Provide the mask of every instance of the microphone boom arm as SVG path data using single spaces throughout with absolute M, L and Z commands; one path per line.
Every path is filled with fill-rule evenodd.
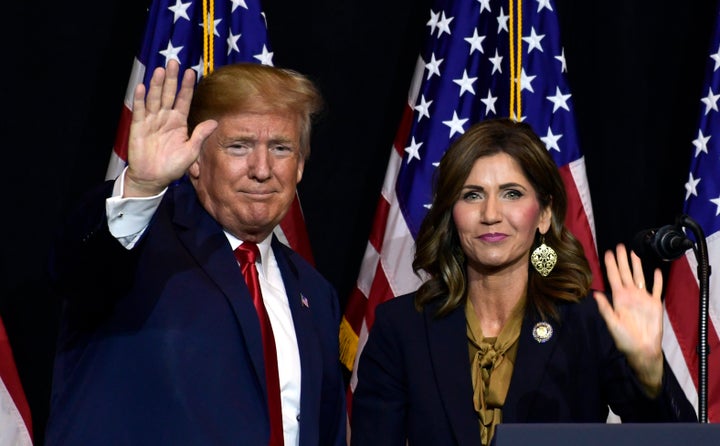
M 708 357 L 709 353 L 708 334 L 709 294 L 709 279 L 711 271 L 705 235 L 700 225 L 689 216 L 684 214 L 677 218 L 677 225 L 688 228 L 694 235 L 696 241 L 692 247 L 698 263 L 697 268 L 699 287 L 699 326 L 698 331 L 699 343 L 697 347 L 698 361 L 698 418 L 701 423 L 708 423 Z

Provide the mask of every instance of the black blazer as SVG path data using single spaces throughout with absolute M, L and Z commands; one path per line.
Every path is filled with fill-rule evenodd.
M 104 203 L 111 190 L 111 183 L 91 196 L 81 211 L 73 216 L 53 256 L 52 272 L 64 305 L 53 379 L 51 412 L 47 429 L 46 445 L 267 445 L 269 434 L 261 334 L 253 303 L 225 234 L 216 221 L 202 208 L 190 183 L 183 181 L 168 190 L 139 244 L 128 252 L 108 232 Z M 297 254 L 273 238 L 272 247 L 285 285 L 298 343 L 302 373 L 299 425 L 300 446 L 345 445 L 346 416 L 343 379 L 338 354 L 339 304 L 334 288 Z
M 409 445 L 456 445 L 477 446 L 480 442 L 478 418 L 474 410 L 465 316 L 463 305 L 442 319 L 433 317 L 434 307 L 418 313 L 413 306 L 414 295 L 405 295 L 377 306 L 375 321 L 360 359 L 357 372 L 358 382 L 353 396 L 351 433 L 353 446 L 405 445 L 407 439 Z M 617 350 L 592 296 L 576 304 L 558 304 L 560 322 L 550 321 L 554 334 L 544 343 L 537 342 L 532 335 L 533 326 L 541 319 L 530 312 L 524 317 L 513 374 L 503 410 L 503 423 L 536 422 L 606 422 L 609 407 L 626 422 L 661 421 L 697 421 L 696 415 L 666 363 L 662 394 L 654 401 L 645 397 L 621 353 Z

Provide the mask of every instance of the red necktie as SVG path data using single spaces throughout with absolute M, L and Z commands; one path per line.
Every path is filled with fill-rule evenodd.
M 283 446 L 283 428 L 278 370 L 277 353 L 272 328 L 263 302 L 257 270 L 255 264 L 256 259 L 260 256 L 257 244 L 250 242 L 243 242 L 234 252 L 237 260 L 239 261 L 242 273 L 252 296 L 254 305 L 259 319 L 262 334 L 268 402 L 271 432 L 269 446 Z

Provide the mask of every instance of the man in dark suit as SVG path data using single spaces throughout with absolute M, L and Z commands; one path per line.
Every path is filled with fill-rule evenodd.
M 142 83 L 135 92 L 127 168 L 119 178 L 88 195 L 59 238 L 51 267 L 64 308 L 54 372 L 51 409 L 46 438 L 47 445 L 335 445 L 346 444 L 344 388 L 338 354 L 339 303 L 334 288 L 297 254 L 281 243 L 272 233 L 293 202 L 309 150 L 311 116 L 319 110 L 321 99 L 313 84 L 298 73 L 255 64 L 223 66 L 201 80 L 193 94 L 195 75 L 188 69 L 178 87 L 179 66 L 171 60 L 166 69 L 156 69 L 146 95 Z M 255 262 L 233 253 L 257 245 Z M 259 281 L 258 301 L 253 302 L 252 280 Z M 241 271 L 259 270 L 247 284 Z

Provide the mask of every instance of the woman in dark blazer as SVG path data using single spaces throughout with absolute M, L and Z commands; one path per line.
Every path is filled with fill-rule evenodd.
M 621 245 L 604 257 L 613 299 L 612 306 L 604 294 L 590 291 L 591 274 L 581 246 L 564 225 L 567 203 L 561 176 L 541 141 L 528 125 L 508 120 L 494 120 L 478 123 L 451 145 L 438 167 L 433 204 L 419 231 L 413 268 L 426 280 L 416 293 L 391 300 L 377 307 L 375 321 L 360 359 L 352 413 L 352 445 L 489 445 L 499 423 L 538 422 L 606 422 L 610 408 L 626 422 L 697 421 L 695 411 L 684 395 L 662 356 L 662 275 L 655 271 L 653 292 L 646 289 L 640 259 Z

